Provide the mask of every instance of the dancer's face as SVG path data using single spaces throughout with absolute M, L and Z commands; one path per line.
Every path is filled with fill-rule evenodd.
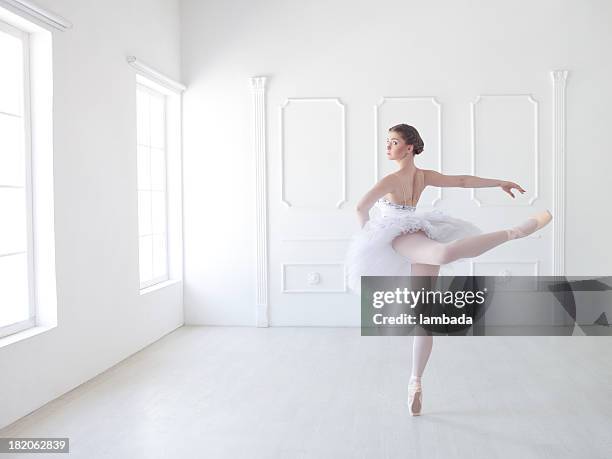
M 387 156 L 389 159 L 400 160 L 405 158 L 409 153 L 411 155 L 412 145 L 407 145 L 398 133 L 390 131 L 387 139 Z

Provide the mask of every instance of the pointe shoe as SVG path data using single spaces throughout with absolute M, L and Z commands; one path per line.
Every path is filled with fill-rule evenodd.
M 547 225 L 552 219 L 552 214 L 547 210 L 529 217 L 526 221 L 519 225 L 507 231 L 509 240 L 525 237 L 531 234 Z
M 413 416 L 417 416 L 421 414 L 422 402 L 422 387 L 420 382 L 411 381 L 409 385 L 409 392 L 408 403 L 410 414 Z

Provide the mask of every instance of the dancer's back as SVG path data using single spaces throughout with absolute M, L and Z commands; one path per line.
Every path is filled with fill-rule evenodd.
M 416 168 L 412 171 L 399 171 L 389 174 L 389 176 L 394 176 L 395 180 L 397 183 L 397 188 L 391 192 L 384 196 L 385 199 L 393 204 L 416 207 L 422 193 L 426 186 L 425 181 L 425 175 L 423 170 Z

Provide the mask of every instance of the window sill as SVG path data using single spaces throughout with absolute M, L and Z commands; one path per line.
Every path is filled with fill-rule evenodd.
M 158 283 L 140 290 L 140 295 L 144 295 L 152 292 L 183 282 L 179 279 L 173 279 L 171 280 L 170 280 Z
M 48 331 L 56 327 L 56 324 L 51 326 L 35 326 L 19 332 L 0 338 L 0 348 L 2 348 L 31 337 L 36 336 L 43 333 Z

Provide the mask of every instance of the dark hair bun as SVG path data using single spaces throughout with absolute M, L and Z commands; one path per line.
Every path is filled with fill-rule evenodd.
M 413 145 L 413 151 L 414 155 L 418 155 L 423 151 L 424 147 L 424 143 L 421 137 L 416 129 L 412 126 L 405 124 L 399 124 L 390 128 L 389 131 L 398 132 L 407 145 Z

